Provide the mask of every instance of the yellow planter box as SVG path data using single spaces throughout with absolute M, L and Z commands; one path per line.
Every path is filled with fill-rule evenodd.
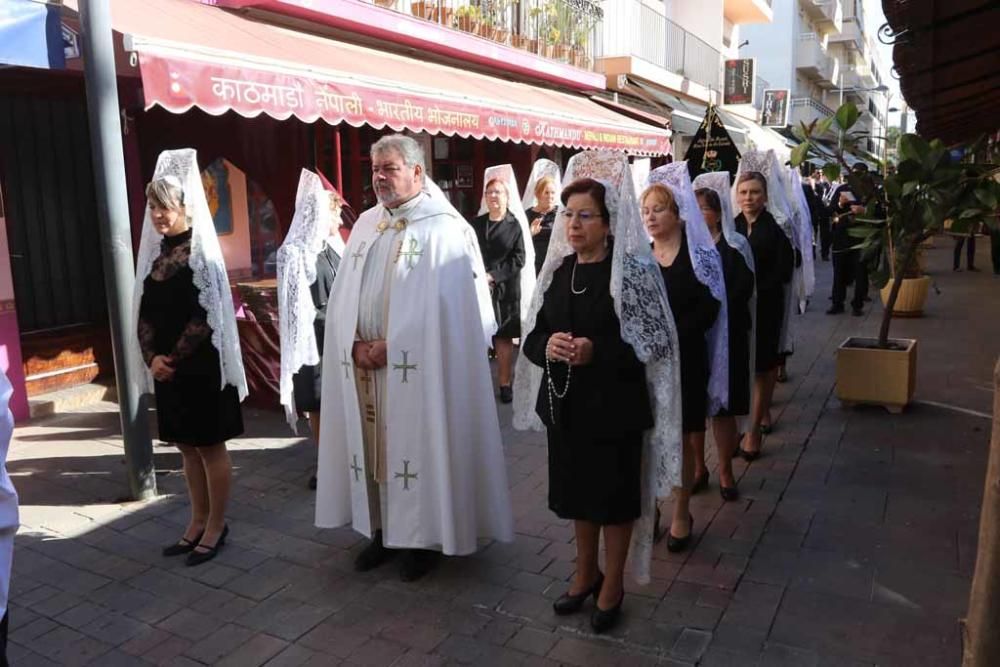
M 893 311 L 893 315 L 904 317 L 920 317 L 923 313 L 924 306 L 926 301 L 930 285 L 930 278 L 926 276 L 918 278 L 903 280 Z M 893 281 L 889 281 L 880 292 L 883 305 L 887 304 Z
M 916 379 L 917 341 L 912 339 L 889 339 L 896 349 L 879 349 L 875 347 L 876 339 L 852 337 L 845 340 L 838 349 L 836 355 L 836 395 L 844 405 L 865 404 L 881 405 L 892 413 L 900 413 L 913 397 Z

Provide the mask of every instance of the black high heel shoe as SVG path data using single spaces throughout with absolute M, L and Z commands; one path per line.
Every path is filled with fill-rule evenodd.
M 162 555 L 166 557 L 181 555 L 191 552 L 195 548 L 202 538 L 204 531 L 202 531 L 192 540 L 188 540 L 183 537 L 177 542 L 162 549 Z
M 207 550 L 202 552 L 192 549 L 188 555 L 186 561 L 186 566 L 196 566 L 214 559 L 217 555 L 219 550 L 224 544 L 229 531 L 227 523 L 222 532 L 215 545 L 210 547 L 200 543 L 196 546 Z
M 739 492 L 737 486 L 728 487 L 720 485 L 720 495 L 725 502 L 733 502 L 739 499 Z
M 678 538 L 674 536 L 668 530 L 667 550 L 672 553 L 678 553 L 683 551 L 687 548 L 691 541 L 694 533 L 693 527 L 694 525 L 693 516 L 689 514 L 689 532 L 687 536 Z
M 568 615 L 578 612 L 582 607 L 585 601 L 590 595 L 594 596 L 595 605 L 604 581 L 604 575 L 599 570 L 597 578 L 590 588 L 578 594 L 563 593 L 553 604 L 553 609 L 556 615 Z
M 623 590 L 621 598 L 615 606 L 606 610 L 602 609 L 598 606 L 593 612 L 591 616 L 591 627 L 595 634 L 601 634 L 612 629 L 617 625 L 621 615 L 621 610 L 625 595 Z
M 751 451 L 745 450 L 742 446 L 742 440 L 745 439 L 747 434 L 744 434 L 740 441 L 740 444 L 737 449 L 737 456 L 739 456 L 749 463 L 754 461 L 760 458 L 764 443 L 765 438 L 764 437 L 765 434 L 762 429 L 759 432 L 761 436 L 760 445 L 760 449 L 756 451 Z

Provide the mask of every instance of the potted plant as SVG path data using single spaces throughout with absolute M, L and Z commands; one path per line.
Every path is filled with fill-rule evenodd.
M 861 113 L 850 102 L 840 107 L 834 116 L 795 129 L 802 142 L 792 151 L 792 164 L 797 167 L 809 157 L 824 163 L 823 171 L 832 182 L 844 172 L 853 192 L 866 209 L 849 232 L 868 267 L 874 286 L 887 289 L 878 338 L 850 337 L 837 351 L 836 394 L 845 404 L 864 403 L 882 405 L 892 412 L 900 412 L 913 397 L 915 386 L 917 340 L 889 338 L 890 326 L 906 282 L 915 278 L 913 299 L 918 299 L 922 276 L 917 275 L 919 245 L 944 227 L 945 220 L 954 220 L 952 227 L 961 233 L 980 223 L 996 225 L 996 211 L 1000 197 L 1000 185 L 990 177 L 993 166 L 953 160 L 950 151 L 938 140 L 928 141 L 914 134 L 901 135 L 897 145 L 898 164 L 894 173 L 886 175 L 880 188 L 874 175 L 851 172 L 844 157 L 849 154 L 879 162 L 858 147 L 866 134 L 852 131 Z M 835 123 L 838 139 L 831 159 L 818 146 Z
M 454 16 L 454 20 L 457 27 L 463 31 L 474 34 L 478 33 L 481 21 L 481 13 L 478 7 L 472 6 L 464 6 L 457 9 Z
M 394 8 L 398 0 L 375 0 L 375 4 L 380 7 L 387 8 Z

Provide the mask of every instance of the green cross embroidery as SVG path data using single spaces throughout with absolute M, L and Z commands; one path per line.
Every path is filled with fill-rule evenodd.
M 409 480 L 411 479 L 416 480 L 418 477 L 418 473 L 414 472 L 410 474 L 409 469 L 410 460 L 403 460 L 404 466 L 403 472 L 398 472 L 394 474 L 394 478 L 403 480 L 403 486 L 404 490 L 409 490 Z
M 402 383 L 408 383 L 408 371 L 416 371 L 419 367 L 415 364 L 409 364 L 408 357 L 409 352 L 403 349 L 402 354 L 402 363 L 393 363 L 393 370 L 402 370 L 403 373 L 402 378 Z
M 416 238 L 410 237 L 408 249 L 404 250 L 401 242 L 401 244 L 396 259 L 404 258 L 408 269 L 412 269 L 416 261 L 423 253 L 422 249 L 420 249 Z
M 356 481 L 359 481 L 362 470 L 358 463 L 358 457 L 355 453 L 353 456 L 353 464 L 349 467 L 353 470 Z
M 367 242 L 363 241 L 360 245 L 357 251 L 350 256 L 354 259 L 353 269 L 356 270 L 358 260 L 364 257 L 364 252 Z
M 350 371 L 352 367 L 352 363 L 349 357 L 347 350 L 344 350 L 343 355 L 343 360 L 341 361 L 341 365 L 345 370 L 345 379 L 350 379 Z

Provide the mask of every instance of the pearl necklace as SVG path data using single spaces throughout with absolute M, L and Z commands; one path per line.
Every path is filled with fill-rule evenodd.
M 588 287 L 585 286 L 582 290 L 577 290 L 575 287 L 575 275 L 577 266 L 579 263 L 579 259 L 575 260 L 571 276 L 571 290 L 572 294 L 577 295 L 581 295 L 587 292 Z

